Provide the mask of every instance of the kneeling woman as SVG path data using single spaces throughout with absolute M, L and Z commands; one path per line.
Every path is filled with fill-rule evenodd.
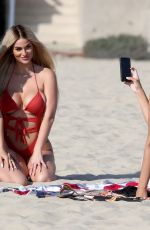
M 2 41 L 2 46 L 0 56 L 0 181 L 6 182 L 17 183 L 25 185 L 27 184 L 27 178 L 30 177 L 32 181 L 45 182 L 50 181 L 55 179 L 55 164 L 53 152 L 51 144 L 48 138 L 54 119 L 57 106 L 57 98 L 58 94 L 56 77 L 54 71 L 54 65 L 49 53 L 40 41 L 36 37 L 30 29 L 21 25 L 11 26 L 6 33 Z

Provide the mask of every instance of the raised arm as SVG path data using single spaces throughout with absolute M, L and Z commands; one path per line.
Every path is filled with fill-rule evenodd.
M 133 77 L 130 77 L 126 78 L 132 82 L 125 82 L 125 84 L 129 85 L 129 86 L 133 91 L 136 95 L 139 103 L 145 120 L 148 125 L 148 106 L 149 102 L 144 90 L 142 86 L 136 69 L 135 68 L 131 68 L 132 76 Z
M 148 133 L 146 142 L 145 146 L 143 159 L 141 171 L 140 175 L 139 184 L 136 194 L 137 197 L 141 197 L 146 198 L 147 196 L 147 187 L 150 176 L 150 101 L 149 103 L 148 110 L 149 114 L 148 119 Z

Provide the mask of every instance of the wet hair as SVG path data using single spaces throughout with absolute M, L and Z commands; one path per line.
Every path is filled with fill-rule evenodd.
M 27 40 L 30 41 L 33 46 L 33 53 L 32 62 L 38 65 L 52 69 L 54 72 L 54 63 L 50 54 L 46 47 L 40 42 L 30 28 L 26 26 L 20 25 L 15 25 L 11 27 L 6 31 L 6 32 L 1 43 L 0 58 L 0 95 L 3 92 L 11 76 L 13 70 L 15 66 L 16 61 L 13 55 L 13 49 L 14 45 L 17 40 L 22 38 Z

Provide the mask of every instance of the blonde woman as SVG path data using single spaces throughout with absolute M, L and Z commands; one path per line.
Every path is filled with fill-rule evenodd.
M 33 182 L 47 182 L 55 179 L 55 164 L 53 152 L 51 144 L 48 138 L 54 119 L 57 106 L 57 98 L 58 94 L 56 77 L 54 70 L 54 65 L 51 57 L 46 49 L 29 28 L 21 25 L 11 26 L 6 33 L 2 41 L 2 44 L 0 56 L 0 181 L 16 183 L 24 185 L 27 185 L 27 178 L 30 177 Z
M 131 68 L 132 74 L 132 76 L 127 79 L 131 81 L 129 82 L 124 83 L 130 86 L 130 87 L 135 93 L 139 102 L 140 106 L 146 122 L 148 126 L 148 133 L 146 142 L 145 147 L 144 154 L 141 171 L 140 176 L 139 183 L 136 195 L 138 197 L 147 198 L 147 186 L 149 181 L 150 175 L 150 102 L 146 95 L 144 90 L 140 82 L 140 80 L 136 69 L 135 68 Z

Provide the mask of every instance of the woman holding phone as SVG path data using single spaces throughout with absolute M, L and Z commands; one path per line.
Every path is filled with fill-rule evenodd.
M 146 95 L 144 90 L 141 84 L 137 70 L 135 68 L 131 68 L 131 70 L 132 76 L 127 78 L 131 82 L 125 82 L 133 91 L 136 95 L 140 105 L 143 115 L 148 126 L 148 133 L 145 145 L 144 153 L 141 171 L 140 175 L 139 184 L 137 189 L 136 196 L 137 197 L 147 198 L 147 186 L 149 181 L 150 175 L 150 102 Z

